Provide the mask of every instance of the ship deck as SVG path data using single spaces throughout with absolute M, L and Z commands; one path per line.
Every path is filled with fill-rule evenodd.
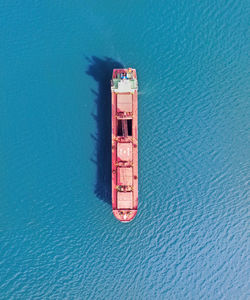
M 138 122 L 137 85 L 136 73 L 133 68 L 133 79 L 129 80 L 113 79 L 112 84 L 112 206 L 115 217 L 122 222 L 129 222 L 134 218 L 137 212 L 138 204 L 138 130 L 137 126 Z M 119 74 L 128 70 L 126 69 L 122 70 L 119 70 Z

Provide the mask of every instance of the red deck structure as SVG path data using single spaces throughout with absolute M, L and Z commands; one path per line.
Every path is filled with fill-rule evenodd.
M 114 69 L 113 72 L 111 84 L 112 100 L 112 207 L 114 216 L 122 222 L 129 222 L 134 218 L 137 212 L 138 204 L 138 119 L 138 98 L 137 93 L 138 87 L 136 70 L 130 68 L 128 69 Z

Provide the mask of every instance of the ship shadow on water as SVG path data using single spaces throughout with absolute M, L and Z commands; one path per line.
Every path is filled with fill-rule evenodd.
M 111 205 L 112 204 L 111 195 L 111 99 L 110 82 L 112 74 L 112 70 L 115 68 L 123 68 L 122 64 L 110 58 L 106 57 L 103 59 L 94 56 L 85 58 L 89 61 L 88 69 L 86 72 L 88 75 L 93 77 L 98 84 L 97 91 L 92 91 L 95 98 L 96 108 L 96 114 L 93 114 L 93 118 L 95 119 L 97 126 L 96 134 L 91 136 L 96 141 L 95 158 L 91 159 L 97 166 L 97 170 L 96 181 L 94 191 L 97 197 L 102 200 Z

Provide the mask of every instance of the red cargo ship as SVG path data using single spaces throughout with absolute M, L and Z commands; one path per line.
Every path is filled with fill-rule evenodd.
M 138 205 L 138 131 L 137 127 L 138 121 L 138 94 L 137 96 L 138 87 L 136 70 L 131 68 L 126 69 L 114 69 L 111 82 L 112 104 L 112 207 L 114 216 L 121 222 L 129 222 L 136 216 Z

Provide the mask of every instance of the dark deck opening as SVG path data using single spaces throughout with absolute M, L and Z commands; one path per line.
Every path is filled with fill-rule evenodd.
M 124 136 L 124 137 L 128 136 L 132 136 L 132 119 L 127 119 L 129 120 L 124 119 L 126 120 L 118 120 L 117 127 L 117 136 Z
M 131 119 L 127 120 L 128 135 L 128 136 L 132 136 L 132 119 Z
M 117 131 L 117 136 L 123 136 L 122 124 L 122 120 L 118 120 Z

